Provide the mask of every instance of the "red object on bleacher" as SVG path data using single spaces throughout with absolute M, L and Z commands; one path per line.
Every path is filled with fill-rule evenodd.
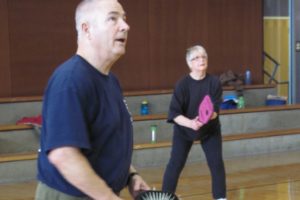
M 16 122 L 17 125 L 22 124 L 27 124 L 31 125 L 40 126 L 42 125 L 42 115 L 37 115 L 39 116 L 28 117 L 24 117 Z

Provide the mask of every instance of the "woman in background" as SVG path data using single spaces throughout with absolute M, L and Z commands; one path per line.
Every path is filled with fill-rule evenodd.
M 206 157 L 212 178 L 212 190 L 214 199 L 226 200 L 226 178 L 224 164 L 222 154 L 222 146 L 221 127 L 219 119 L 219 106 L 222 101 L 222 87 L 218 77 L 207 74 L 208 58 L 206 51 L 202 46 L 197 45 L 187 49 L 186 58 L 187 63 L 190 69 L 190 73 L 177 82 L 170 105 L 168 116 L 168 123 L 174 123 L 174 132 L 173 136 L 171 156 L 164 173 L 162 191 L 175 193 L 180 174 L 186 162 L 189 153 L 194 141 L 199 140 Z M 199 105 L 206 95 L 210 97 L 213 103 L 214 111 L 209 121 L 205 124 L 199 121 L 198 114 L 198 109 Z

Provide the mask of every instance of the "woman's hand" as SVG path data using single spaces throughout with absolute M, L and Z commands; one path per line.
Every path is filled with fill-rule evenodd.
M 196 131 L 198 131 L 203 125 L 204 124 L 199 121 L 199 117 L 198 116 L 195 118 L 190 120 L 190 128 Z
M 217 118 L 218 114 L 215 112 L 214 111 L 210 119 L 211 120 L 212 120 L 216 118 Z

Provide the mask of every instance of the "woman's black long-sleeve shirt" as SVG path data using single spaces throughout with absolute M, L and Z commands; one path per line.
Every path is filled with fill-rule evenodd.
M 182 115 L 190 119 L 194 119 L 198 114 L 198 107 L 205 95 L 209 95 L 214 105 L 214 111 L 219 114 L 219 106 L 222 102 L 222 87 L 218 77 L 208 74 L 206 74 L 205 78 L 201 80 L 197 80 L 193 79 L 190 75 L 187 75 L 177 82 L 172 98 L 169 109 L 168 118 L 167 122 L 174 123 L 174 133 L 181 136 L 188 140 L 195 140 L 204 139 L 208 136 L 216 131 L 220 131 L 220 126 L 219 117 L 213 120 L 210 120 L 207 124 L 203 126 L 197 131 L 195 131 L 189 128 L 181 126 L 174 122 L 174 118 L 180 115 Z

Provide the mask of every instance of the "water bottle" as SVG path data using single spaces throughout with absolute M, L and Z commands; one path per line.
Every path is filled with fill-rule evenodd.
M 157 129 L 157 125 L 152 125 L 150 126 L 151 134 L 151 143 L 156 143 L 157 137 L 156 139 Z
M 248 68 L 245 73 L 245 85 L 250 85 L 252 81 L 251 80 L 251 72 Z
M 142 101 L 140 110 L 140 114 L 143 115 L 148 115 L 149 113 L 149 108 L 148 101 L 144 100 L 145 101 Z

